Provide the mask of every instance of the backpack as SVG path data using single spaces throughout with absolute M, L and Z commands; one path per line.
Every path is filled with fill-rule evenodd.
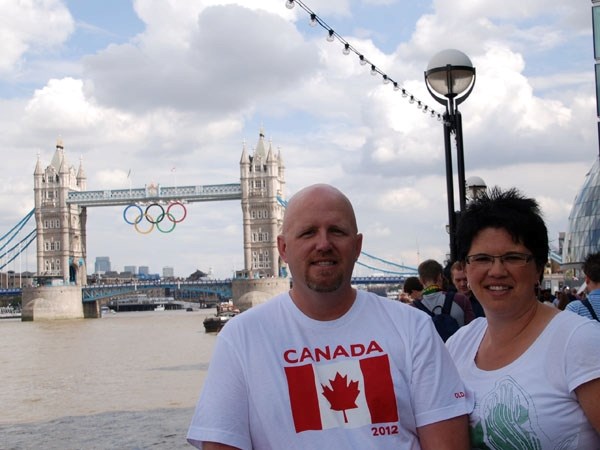
M 439 305 L 433 308 L 432 312 L 419 300 L 413 301 L 413 305 L 429 314 L 432 318 L 435 327 L 438 333 L 444 342 L 457 331 L 460 327 L 456 319 L 450 315 L 452 305 L 455 293 L 453 290 L 445 294 L 445 299 L 444 304 L 439 314 L 435 314 L 435 310 L 440 307 Z
M 588 309 L 591 314 L 593 319 L 600 322 L 600 320 L 596 314 L 591 304 L 587 298 L 582 300 L 581 299 L 581 303 Z

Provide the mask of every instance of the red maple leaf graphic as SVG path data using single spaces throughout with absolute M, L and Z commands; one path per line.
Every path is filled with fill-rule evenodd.
M 349 423 L 346 414 L 346 410 L 350 409 L 359 408 L 356 404 L 356 399 L 360 391 L 358 388 L 358 381 L 351 381 L 348 384 L 347 375 L 342 377 L 338 371 L 333 380 L 329 380 L 331 387 L 321 384 L 323 390 L 323 394 L 329 402 L 332 410 L 338 411 L 342 411 L 343 413 L 345 423 Z

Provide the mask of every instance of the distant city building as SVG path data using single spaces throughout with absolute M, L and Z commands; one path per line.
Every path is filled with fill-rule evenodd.
M 172 267 L 167 266 L 162 268 L 162 274 L 163 278 L 174 278 L 174 268 Z
M 139 266 L 138 273 L 138 275 L 149 275 L 150 271 L 148 266 Z
M 127 265 L 129 266 L 124 266 L 124 272 L 127 272 L 132 274 L 133 275 L 137 275 L 137 266 L 131 265 Z
M 95 258 L 95 268 L 94 272 L 97 273 L 103 273 L 110 272 L 111 270 L 111 266 L 110 257 L 106 256 L 100 256 Z

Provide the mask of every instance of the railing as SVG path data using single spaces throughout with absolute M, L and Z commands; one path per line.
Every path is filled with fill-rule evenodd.
M 175 200 L 189 202 L 198 202 L 232 200 L 238 200 L 242 198 L 241 184 L 237 183 L 230 184 L 197 186 L 177 186 L 165 187 L 158 185 L 150 185 L 143 188 L 122 189 L 95 191 L 72 191 L 68 193 L 67 203 L 82 206 L 104 206 L 127 205 L 133 203 L 166 202 Z

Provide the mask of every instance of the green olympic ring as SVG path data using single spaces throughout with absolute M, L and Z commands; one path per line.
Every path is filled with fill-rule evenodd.
M 172 226 L 168 230 L 164 230 L 160 228 L 160 224 L 162 221 L 164 217 L 157 217 L 157 219 L 155 223 L 158 230 L 163 233 L 168 233 L 172 232 L 175 228 L 177 223 L 175 220 L 175 218 L 171 213 L 167 212 L 166 215 L 168 215 L 169 220 L 172 222 Z

